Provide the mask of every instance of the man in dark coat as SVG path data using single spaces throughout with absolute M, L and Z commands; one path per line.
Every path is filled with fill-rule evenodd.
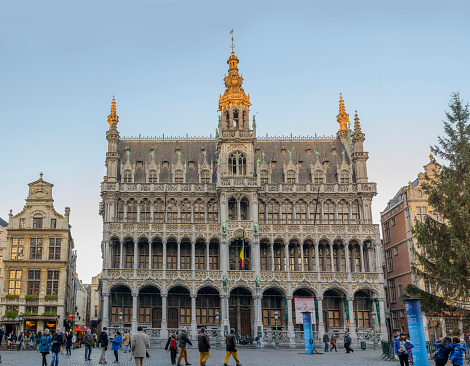
M 109 343 L 109 339 L 107 329 L 106 327 L 103 327 L 103 329 L 100 334 L 98 343 L 99 343 L 102 349 L 102 351 L 100 357 L 99 364 L 103 364 L 107 363 L 106 360 L 105 353 L 107 349 L 107 347 Z
M 56 331 L 52 337 L 52 347 L 51 345 L 52 359 L 51 366 L 58 366 L 59 362 L 59 354 L 61 350 L 61 347 L 64 342 L 64 337 L 62 333 L 61 332 L 60 328 L 57 328 Z
M 344 340 L 344 345 L 347 353 L 354 352 L 354 351 L 350 346 L 352 341 L 350 336 L 349 333 L 346 333 Z
M 200 332 L 198 336 L 198 346 L 200 354 L 200 366 L 206 366 L 207 361 L 210 356 L 210 341 L 208 336 L 204 327 L 202 327 Z
M 187 329 L 186 327 L 179 333 L 178 338 L 178 340 L 179 354 L 177 362 L 177 366 L 180 366 L 182 358 L 184 357 L 185 363 L 186 365 L 190 365 L 192 364 L 188 363 L 187 355 L 186 344 L 188 344 L 192 346 L 192 344 L 188 337 L 187 333 Z
M 227 366 L 229 360 L 231 355 L 232 355 L 236 363 L 236 365 L 240 365 L 240 362 L 237 355 L 237 344 L 236 339 L 235 330 L 236 329 L 232 328 L 229 335 L 225 338 L 226 348 L 226 354 L 224 362 L 224 366 Z

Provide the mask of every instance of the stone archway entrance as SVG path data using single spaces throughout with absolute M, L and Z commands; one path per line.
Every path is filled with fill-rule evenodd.
M 236 333 L 240 332 L 241 338 L 248 336 L 252 337 L 252 323 L 251 319 L 252 309 L 252 295 L 250 291 L 244 288 L 235 288 L 230 292 L 229 307 L 229 317 L 230 327 L 235 329 Z

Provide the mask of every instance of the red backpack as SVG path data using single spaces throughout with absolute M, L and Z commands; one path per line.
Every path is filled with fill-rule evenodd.
M 176 345 L 176 341 L 174 337 L 172 337 L 171 343 L 171 347 L 172 349 L 176 349 L 177 348 Z

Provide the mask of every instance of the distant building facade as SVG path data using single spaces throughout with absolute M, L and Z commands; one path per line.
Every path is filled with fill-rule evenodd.
M 89 323 L 92 329 L 93 334 L 94 333 L 101 329 L 102 310 L 101 287 L 101 283 L 102 273 L 92 277 L 92 282 L 90 285 L 90 295 L 89 318 L 90 319 Z
M 425 171 L 419 173 L 417 179 L 400 188 L 396 195 L 388 203 L 386 208 L 381 214 L 381 221 L 385 259 L 387 302 L 390 309 L 390 324 L 392 333 L 403 332 L 408 332 L 405 304 L 399 299 L 408 284 L 413 284 L 425 290 L 430 291 L 429 284 L 425 284 L 423 280 L 417 277 L 411 270 L 412 265 L 415 261 L 413 249 L 417 247 L 417 240 L 414 236 L 412 230 L 416 219 L 422 223 L 427 215 L 431 215 L 435 219 L 439 219 L 428 202 L 428 197 L 422 187 L 426 175 L 433 177 L 435 171 L 438 167 L 431 156 L 430 162 L 424 166 Z M 459 317 L 445 319 L 436 314 L 423 314 L 427 341 L 433 341 L 445 335 L 454 336 L 460 336 L 470 331 L 470 324 L 463 323 Z
M 74 282 L 76 255 L 69 222 L 70 214 L 70 209 L 66 207 L 64 216 L 56 211 L 53 206 L 52 189 L 53 185 L 43 180 L 41 175 L 40 179 L 29 184 L 29 193 L 23 210 L 16 215 L 10 214 L 7 230 L 7 241 L 3 259 L 4 281 L 0 297 L 0 323 L 5 326 L 6 332 L 13 331 L 42 331 L 46 328 L 63 327 L 64 321 L 73 310 Z
M 89 323 L 87 323 L 87 319 L 89 298 L 89 294 L 85 287 L 82 283 L 77 274 L 75 274 L 75 297 L 74 295 L 75 303 L 75 307 L 74 322 L 76 326 L 80 327 L 84 330 L 86 326 L 89 326 Z
M 335 137 L 292 137 L 270 138 L 256 136 L 256 121 L 249 118 L 250 98 L 241 87 L 243 79 L 238 71 L 238 59 L 233 52 L 227 61 L 229 68 L 225 81 L 226 90 L 219 98 L 219 123 L 215 138 L 120 138 L 114 97 L 108 121 L 106 165 L 107 173 L 101 186 L 103 227 L 102 325 L 115 329 L 122 326 L 135 330 L 139 324 L 154 338 L 166 339 L 168 330 L 187 326 L 194 338 L 198 327 L 206 326 L 213 337 L 219 325 L 224 332 L 233 327 L 244 336 L 261 333 L 265 343 L 273 342 L 276 325 L 275 313 L 280 314 L 277 322 L 283 343 L 303 342 L 302 326 L 294 311 L 296 296 L 316 299 L 315 336 L 317 340 L 326 331 L 337 333 L 340 339 L 348 329 L 354 340 L 372 341 L 372 327 L 375 323 L 379 337 L 386 337 L 383 280 L 379 226 L 372 223 L 371 202 L 376 193 L 376 184 L 368 180 L 366 162 L 369 154 L 363 150 L 364 136 L 356 113 L 353 132 L 341 97 L 338 117 L 339 129 Z

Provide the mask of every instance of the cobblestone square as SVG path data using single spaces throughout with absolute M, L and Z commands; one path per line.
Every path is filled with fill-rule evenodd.
M 367 351 L 357 350 L 351 354 L 346 354 L 343 349 L 331 353 L 312 355 L 303 354 L 301 349 L 282 349 L 277 351 L 273 349 L 264 349 L 258 350 L 241 348 L 238 353 L 242 365 L 246 366 L 277 365 L 290 366 L 313 365 L 344 366 L 373 366 L 390 365 L 390 362 L 380 360 L 381 351 L 365 350 Z M 41 365 L 41 354 L 34 351 L 2 351 L 3 366 L 32 365 Z M 59 366 L 97 366 L 101 349 L 92 349 L 92 361 L 84 361 L 84 348 L 72 351 L 72 356 L 60 355 L 59 360 Z M 171 365 L 170 355 L 163 350 L 149 350 L 150 358 L 144 360 L 144 366 L 162 366 Z M 213 349 L 206 366 L 223 366 L 225 351 Z M 196 348 L 190 346 L 188 353 L 189 362 L 194 366 L 199 366 L 199 354 Z M 119 351 L 119 366 L 130 366 L 135 364 L 128 354 Z M 114 357 L 113 352 L 108 349 L 107 354 L 108 365 L 113 365 Z M 230 359 L 229 365 L 235 365 L 234 359 Z M 48 355 L 48 363 L 50 366 L 51 355 Z

